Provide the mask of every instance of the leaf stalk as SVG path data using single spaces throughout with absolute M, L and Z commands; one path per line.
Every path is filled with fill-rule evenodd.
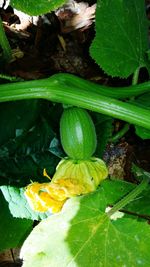
M 111 217 L 114 213 L 121 209 L 134 199 L 145 189 L 146 189 L 147 186 L 150 180 L 149 181 L 149 177 L 144 176 L 144 177 L 141 183 L 137 186 L 128 194 L 122 199 L 113 206 L 113 208 L 107 212 L 107 216 Z

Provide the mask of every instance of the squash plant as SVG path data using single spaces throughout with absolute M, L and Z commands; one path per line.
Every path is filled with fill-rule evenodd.
M 104 148 L 111 136 L 111 125 L 114 118 L 122 120 L 134 126 L 137 134 L 144 139 L 150 139 L 150 115 L 149 96 L 150 81 L 138 84 L 138 79 L 141 67 L 150 72 L 149 58 L 148 23 L 145 12 L 144 0 L 98 0 L 97 3 L 95 28 L 96 34 L 90 49 L 91 56 L 108 75 L 115 77 L 126 78 L 133 74 L 132 84 L 127 87 L 108 87 L 96 84 L 69 74 L 56 74 L 48 78 L 32 81 L 0 84 L 0 102 L 7 102 L 0 105 L 1 115 L 1 125 L 5 124 L 5 128 L 1 126 L 0 155 L 1 197 L 1 219 L 0 236 L 4 239 L 0 246 L 0 250 L 20 245 L 31 230 L 33 220 L 41 221 L 32 231 L 22 246 L 21 255 L 24 261 L 23 267 L 37 266 L 89 267 L 106 266 L 148 266 L 150 261 L 149 247 L 150 243 L 150 228 L 148 223 L 150 216 L 149 201 L 150 203 L 149 173 L 133 165 L 133 172 L 137 181 L 138 185 L 120 181 L 108 179 L 102 182 L 107 175 L 107 170 L 104 163 L 100 160 L 105 174 L 103 178 L 97 178 L 97 172 L 89 162 L 95 153 L 94 160 L 102 155 Z M 24 1 L 16 0 L 11 0 L 12 6 L 32 15 L 42 14 L 55 9 L 66 1 L 48 1 L 40 0 L 35 6 L 35 1 L 31 0 Z M 103 139 L 96 139 L 95 128 L 89 113 L 83 109 L 98 113 L 102 122 L 100 129 Z M 69 106 L 62 115 L 60 125 L 61 130 L 60 137 L 64 151 L 59 146 L 55 128 L 59 127 L 59 123 L 62 110 L 57 103 L 61 103 Z M 48 206 L 42 209 L 50 195 L 56 209 L 59 203 L 62 211 L 53 215 Z M 2 45 L 7 42 L 3 30 L 0 41 L 6 59 L 10 58 L 10 47 Z M 84 161 L 83 167 L 76 173 L 75 162 L 78 167 Z M 63 172 L 69 180 L 69 187 L 65 179 L 61 180 Z M 92 186 L 86 188 L 87 176 Z M 73 172 L 77 174 L 76 182 L 72 179 Z M 48 177 L 54 174 L 52 180 L 48 183 Z M 77 114 L 79 115 L 81 124 L 79 128 Z M 96 187 L 92 188 L 93 182 L 97 179 Z M 41 178 L 43 170 L 47 178 Z M 58 162 L 60 158 L 64 158 L 60 165 Z M 38 204 L 36 211 L 32 204 Z M 36 202 L 34 196 L 39 197 Z M 96 142 L 98 148 L 95 152 Z M 99 168 L 98 174 L 102 174 Z M 65 159 L 67 153 L 69 158 Z M 55 168 L 58 163 L 56 173 Z

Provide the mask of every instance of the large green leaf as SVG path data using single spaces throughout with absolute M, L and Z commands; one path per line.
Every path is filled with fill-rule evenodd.
M 32 181 L 37 181 L 42 182 L 47 181 L 47 179 L 43 177 L 43 171 L 45 167 L 47 171 L 50 176 L 52 176 L 59 161 L 60 160 L 50 153 L 50 152 L 45 151 L 43 152 L 38 152 L 31 155 L 23 155 L 21 156 L 17 154 L 12 155 L 14 156 L 0 158 L 0 185 L 5 185 L 10 184 L 14 186 L 15 185 L 21 187 L 25 186 Z
M 128 267 L 133 266 L 140 267 L 138 266 L 148 267 L 150 260 L 149 248 L 150 244 L 150 228 L 147 222 L 143 220 L 137 221 L 136 219 L 125 215 L 120 219 L 114 220 L 108 218 L 105 212 L 107 205 L 107 196 L 111 190 L 115 190 L 117 188 L 113 188 L 113 184 L 110 184 L 107 188 L 107 190 L 103 187 L 91 194 L 81 197 L 70 199 L 66 204 L 62 212 L 56 215 L 50 217 L 41 222 L 32 232 L 27 239 L 22 247 L 21 256 L 24 260 L 23 267 L 30 267 L 51 266 L 55 267 L 59 266 L 66 267 L 87 267 L 104 266 L 111 267 L 126 266 Z
M 25 189 L 23 188 L 18 188 L 10 186 L 1 186 L 0 189 L 2 192 L 5 198 L 8 203 L 9 207 L 9 209 L 13 217 L 20 218 L 24 218 L 34 220 L 41 220 L 46 218 L 51 215 L 50 212 L 48 212 L 42 213 L 33 211 L 30 207 L 24 194 Z M 19 206 L 18 204 L 19 202 Z
M 7 142 L 10 138 L 14 138 L 18 136 L 23 133 L 30 128 L 31 128 L 34 123 L 34 122 L 38 116 L 39 110 L 39 101 L 35 100 L 25 100 L 27 101 L 8 102 L 4 103 L 0 103 L 0 123 L 1 121 L 0 130 L 0 145 L 1 145 Z
M 98 0 L 97 4 L 96 17 L 96 36 L 91 46 L 90 53 L 93 58 L 108 75 L 121 77 L 126 78 L 131 74 L 139 67 L 145 65 L 145 54 L 148 49 L 148 25 L 145 13 L 145 4 L 143 0 Z
M 22 118 L 21 126 L 18 125 L 18 123 L 11 123 L 11 116 L 9 111 L 10 118 L 8 126 L 8 130 L 9 135 L 7 133 L 7 141 L 3 143 L 0 148 L 0 185 L 7 184 L 16 185 L 20 187 L 24 186 L 32 180 L 36 180 L 43 181 L 43 169 L 46 168 L 49 175 L 52 175 L 59 160 L 58 158 L 51 153 L 50 148 L 50 144 L 55 135 L 53 130 L 48 119 L 44 117 L 41 110 L 40 114 L 38 112 L 34 121 L 30 127 L 26 123 L 26 117 Z M 2 116 L 2 120 L 4 121 L 6 116 Z M 4 135 L 3 134 L 3 129 L 1 129 L 0 134 Z M 18 114 L 16 111 L 16 116 L 20 114 L 18 109 Z M 50 106 L 46 109 L 50 110 Z M 3 136 L 3 142 L 5 137 Z M 14 122 L 13 117 L 12 120 Z
M 23 219 L 19 219 L 13 218 L 11 214 L 10 213 L 8 206 L 2 195 L 1 191 L 0 193 L 0 238 L 0 251 L 11 248 L 17 247 L 21 245 L 23 245 L 22 244 L 29 233 L 31 231 L 33 222 L 30 220 Z
M 36 2 L 35 0 L 11 0 L 10 4 L 15 8 L 22 11 L 23 12 L 32 16 L 35 15 L 40 15 L 46 13 L 47 13 L 54 10 L 65 3 L 68 0 L 40 0 Z

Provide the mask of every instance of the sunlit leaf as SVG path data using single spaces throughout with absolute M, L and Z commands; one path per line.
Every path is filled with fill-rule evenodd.
M 145 65 L 145 55 L 148 48 L 148 25 L 145 13 L 145 2 L 142 0 L 108 0 L 110 1 L 102 0 L 98 0 L 97 4 L 96 17 L 96 35 L 91 47 L 90 51 L 93 58 L 108 75 L 121 77 L 124 78 L 128 77 L 131 74 L 139 67 Z
M 10 4 L 15 8 L 27 14 L 32 15 L 40 15 L 46 13 L 47 13 L 54 10 L 65 3 L 67 1 L 65 0 L 40 0 L 36 2 L 37 1 L 31 0 L 11 0 L 11 2 Z
M 32 232 L 27 239 L 22 247 L 21 256 L 24 260 L 23 267 L 58 266 L 67 267 L 65 266 L 76 267 L 81 267 L 86 266 L 90 267 L 101 266 L 113 267 L 124 266 L 141 266 L 146 267 L 149 265 L 150 257 L 149 251 L 150 241 L 150 227 L 146 221 L 137 221 L 136 217 L 130 218 L 124 215 L 121 219 L 110 220 L 105 212 L 107 205 L 107 195 L 110 192 L 102 187 L 94 193 L 81 197 L 70 199 L 65 205 L 63 211 L 59 214 L 50 217 L 41 222 Z M 113 189 L 113 184 L 110 184 L 109 190 Z
M 51 215 L 50 214 L 49 212 L 45 213 L 34 212 L 30 207 L 24 194 L 24 188 L 18 188 L 10 186 L 1 186 L 0 189 L 2 192 L 5 198 L 8 203 L 9 207 L 9 209 L 13 217 L 20 218 L 24 218 L 34 220 L 41 220 L 46 218 Z

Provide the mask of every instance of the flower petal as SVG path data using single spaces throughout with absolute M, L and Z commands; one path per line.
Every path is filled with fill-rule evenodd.
M 47 192 L 47 183 L 39 184 L 41 183 L 33 183 L 29 185 L 28 185 L 25 191 L 25 195 L 30 206 L 33 210 L 40 212 L 45 212 L 49 210 L 51 210 L 52 213 L 58 212 L 61 210 L 66 198 L 62 201 L 55 199 Z

